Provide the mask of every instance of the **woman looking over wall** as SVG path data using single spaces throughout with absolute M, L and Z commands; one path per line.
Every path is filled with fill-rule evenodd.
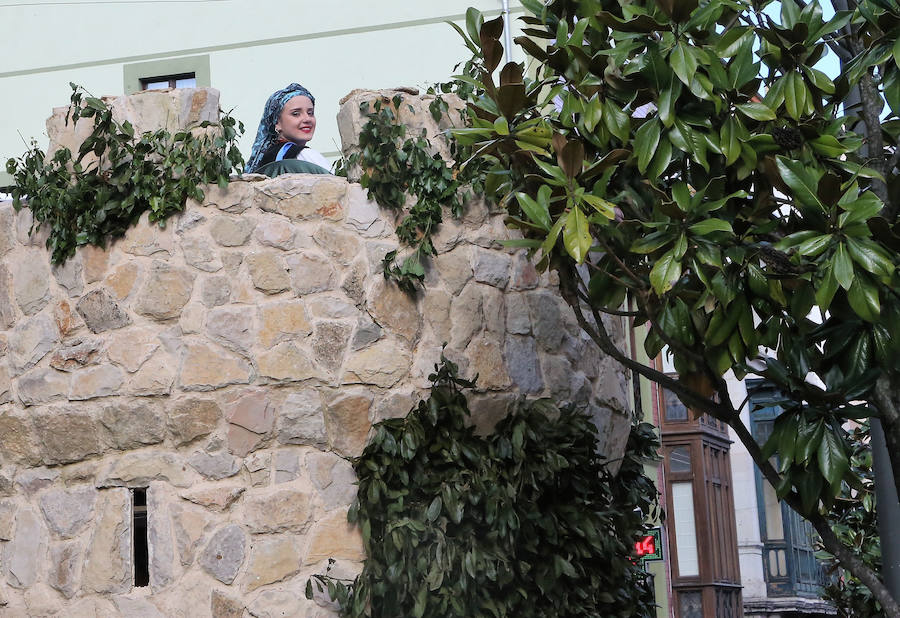
M 288 173 L 306 173 L 329 174 L 330 163 L 318 152 L 308 147 L 307 143 L 312 139 L 316 129 L 315 98 L 307 89 L 295 82 L 276 92 L 268 98 L 247 165 L 248 172 L 265 174 L 272 177 Z

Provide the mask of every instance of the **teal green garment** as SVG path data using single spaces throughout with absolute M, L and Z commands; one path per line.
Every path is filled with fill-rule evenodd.
M 306 161 L 294 159 L 288 159 L 284 160 L 271 162 L 264 165 L 255 170 L 254 173 L 263 174 L 273 178 L 280 175 L 287 174 L 296 174 L 300 173 L 307 174 L 323 174 L 330 175 L 329 171 L 316 164 Z

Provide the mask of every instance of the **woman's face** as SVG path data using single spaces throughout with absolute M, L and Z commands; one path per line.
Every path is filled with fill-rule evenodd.
M 314 113 L 314 105 L 310 98 L 304 95 L 298 95 L 288 100 L 283 107 L 275 126 L 277 132 L 285 139 L 303 146 L 313 137 L 316 126 L 316 119 Z

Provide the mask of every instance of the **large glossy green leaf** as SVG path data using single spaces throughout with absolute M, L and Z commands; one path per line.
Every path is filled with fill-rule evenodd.
M 686 85 L 690 87 L 698 65 L 693 48 L 680 41 L 673 48 L 669 58 L 669 62 L 677 77 Z
M 660 122 L 655 118 L 651 118 L 644 123 L 635 133 L 634 148 L 637 159 L 639 172 L 644 173 L 656 151 L 657 146 L 660 138 Z
M 716 232 L 726 232 L 730 234 L 734 232 L 730 223 L 721 219 L 713 218 L 709 218 L 692 225 L 688 228 L 692 233 L 703 236 Z
M 738 53 L 745 40 L 752 39 L 752 33 L 750 28 L 746 27 L 734 27 L 722 33 L 722 34 L 715 43 L 715 50 L 718 56 L 722 58 L 729 58 Z
M 675 105 L 682 89 L 682 83 L 678 80 L 671 80 L 667 87 L 661 89 L 658 96 L 657 105 L 659 117 L 665 127 L 671 127 L 675 119 Z
M 849 290 L 854 280 L 854 271 L 852 261 L 845 246 L 842 242 L 838 246 L 832 259 L 832 266 L 834 275 L 840 286 L 846 290 Z
M 623 143 L 628 141 L 630 130 L 630 118 L 612 99 L 606 99 L 604 103 L 603 121 L 607 129 Z
M 566 222 L 566 217 L 560 216 L 556 221 L 541 246 L 541 250 L 544 255 L 549 255 L 555 246 L 562 229 Z
M 822 271 L 822 275 L 815 292 L 816 302 L 822 312 L 827 311 L 839 286 L 837 280 L 834 275 L 831 263 L 828 263 Z
M 651 285 L 656 293 L 660 296 L 672 288 L 676 282 L 680 279 L 682 270 L 681 263 L 675 256 L 674 249 L 666 253 L 656 262 L 651 271 L 649 277 Z
M 818 462 L 822 475 L 828 480 L 829 484 L 833 485 L 837 483 L 843 478 L 849 467 L 849 459 L 844 447 L 842 440 L 831 430 L 824 431 L 823 440 L 819 443 L 818 456 Z
M 835 92 L 835 88 L 834 84 L 826 74 L 816 69 L 803 65 L 802 68 L 803 72 L 814 86 L 825 94 L 832 94 Z
M 764 103 L 760 102 L 750 102 L 752 103 L 740 104 L 735 107 L 746 116 L 754 120 L 761 121 L 768 121 L 777 119 L 776 113 L 768 106 Z
M 777 167 L 782 178 L 792 191 L 795 198 L 803 205 L 815 207 L 824 212 L 825 208 L 817 193 L 819 179 L 821 175 L 821 171 L 809 168 L 799 161 L 779 155 L 777 159 Z
M 785 99 L 784 104 L 789 116 L 795 120 L 799 120 L 806 112 L 809 101 L 811 95 L 806 84 L 800 74 L 795 72 L 790 72 L 781 79 L 786 80 L 785 87 Z
M 736 120 L 732 117 L 728 117 L 722 125 L 720 133 L 720 145 L 722 152 L 726 158 L 726 164 L 730 165 L 736 161 L 740 156 L 741 152 L 741 145 L 739 139 L 739 131 Z
M 539 225 L 545 230 L 549 231 L 552 224 L 547 204 L 535 200 L 526 194 L 520 192 L 515 195 L 522 209 L 531 221 Z
M 647 177 L 650 182 L 655 184 L 659 181 L 668 167 L 672 159 L 672 145 L 666 136 L 662 136 L 659 143 L 655 154 L 647 170 Z
M 672 188 L 672 195 L 678 208 L 684 212 L 689 212 L 691 208 L 692 196 L 688 185 L 686 182 L 680 181 L 674 184 Z
M 847 152 L 847 150 L 834 136 L 825 134 L 809 141 L 810 146 L 817 152 L 828 157 L 837 157 Z
M 615 204 L 604 199 L 586 192 L 581 199 L 597 211 L 601 215 L 611 220 L 615 218 Z
M 858 316 L 869 322 L 874 322 L 878 319 L 880 312 L 880 304 L 878 288 L 869 281 L 868 277 L 860 275 L 855 277 L 853 282 L 848 291 L 848 299 L 851 306 Z
M 820 234 L 822 235 L 813 236 L 804 240 L 796 245 L 796 250 L 800 255 L 808 257 L 815 257 L 824 251 L 829 245 L 834 237 L 830 234 Z
M 881 247 L 872 241 L 867 239 L 859 239 L 847 237 L 847 247 L 850 257 L 859 265 L 868 272 L 881 277 L 887 277 L 891 276 L 895 269 L 891 256 Z
M 842 197 L 838 204 L 846 211 L 839 217 L 839 226 L 843 228 L 858 222 L 867 221 L 878 214 L 883 209 L 883 204 L 879 198 L 871 191 L 865 191 L 859 195 L 857 199 L 845 199 Z
M 579 207 L 573 206 L 566 218 L 566 222 L 563 231 L 563 240 L 565 248 L 571 257 L 579 264 L 583 263 L 592 244 L 592 239 L 589 230 L 588 222 L 586 217 Z
M 797 489 L 800 496 L 803 514 L 808 515 L 815 511 L 820 500 L 823 486 L 823 477 L 813 468 L 808 469 L 794 468 L 790 471 L 791 477 L 791 481 Z

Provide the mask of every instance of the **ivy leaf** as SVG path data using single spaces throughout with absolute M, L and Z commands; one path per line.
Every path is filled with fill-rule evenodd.
M 429 506 L 427 510 L 425 515 L 427 520 L 431 522 L 435 521 L 441 512 L 442 506 L 442 501 L 440 496 L 436 496 L 432 501 Z

